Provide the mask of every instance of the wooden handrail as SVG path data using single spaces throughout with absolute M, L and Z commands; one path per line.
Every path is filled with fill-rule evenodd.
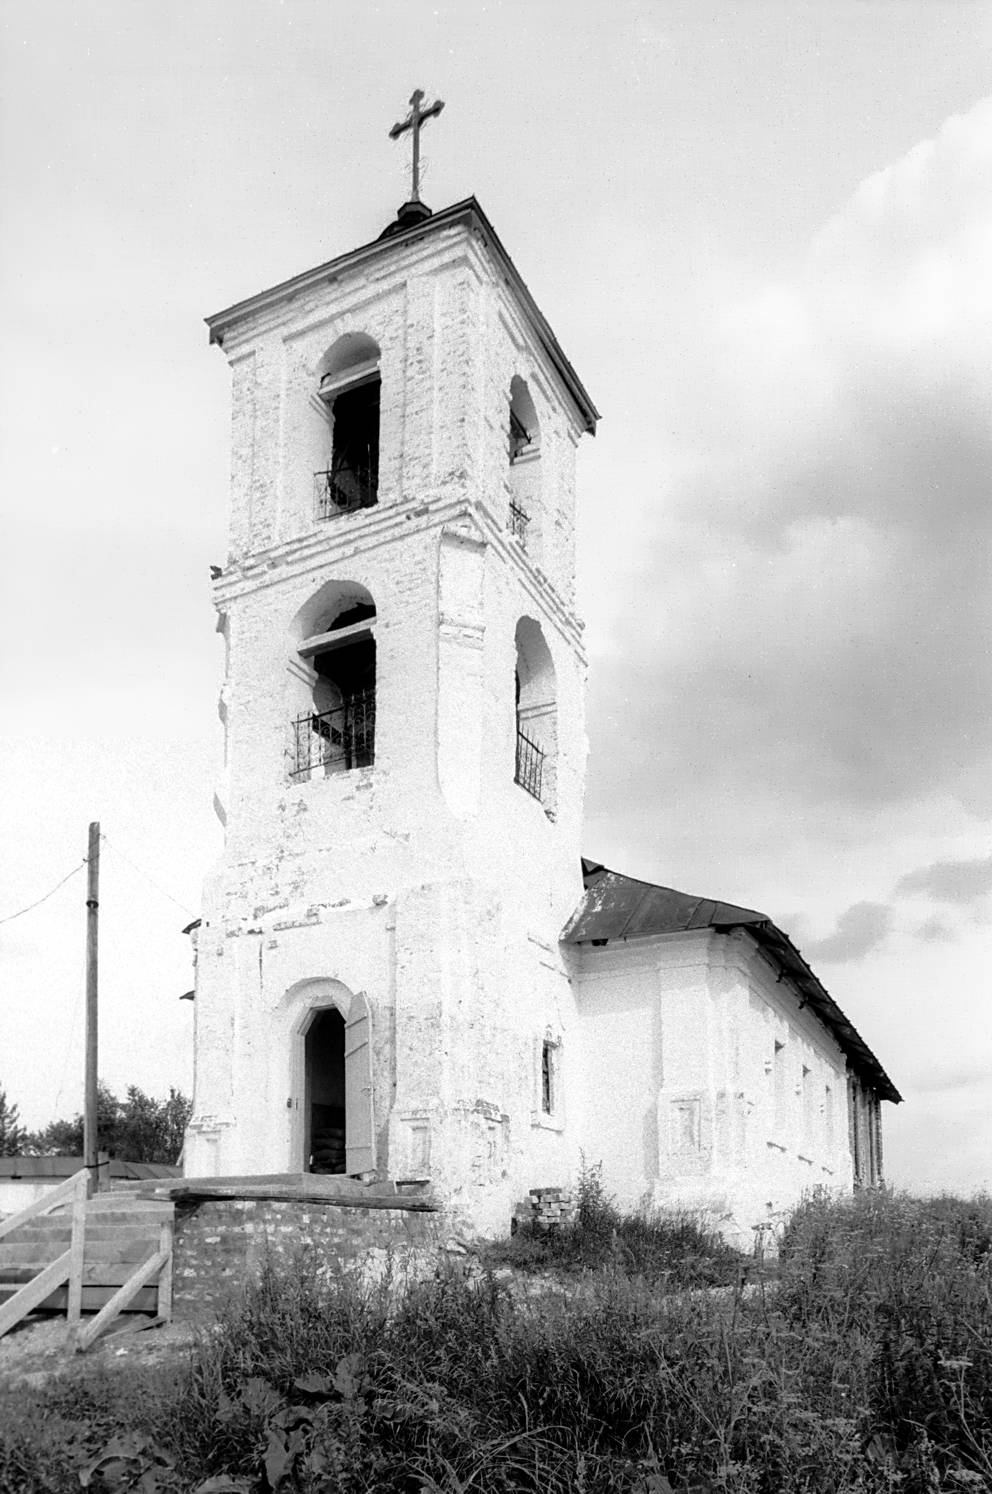
M 18 1213 L 0 1222 L 0 1239 L 30 1220 L 46 1213 L 75 1197 L 77 1189 L 88 1190 L 88 1170 L 84 1167 L 68 1178 L 49 1193 Z
M 23 1286 L 0 1307 L 0 1338 L 39 1305 L 55 1290 L 68 1280 L 71 1267 L 71 1251 L 66 1251 Z
M 159 1249 L 135 1271 L 93 1318 L 77 1331 L 75 1338 L 75 1348 L 77 1352 L 85 1351 L 118 1314 L 126 1308 L 138 1293 L 151 1279 L 171 1267 L 171 1245 Z

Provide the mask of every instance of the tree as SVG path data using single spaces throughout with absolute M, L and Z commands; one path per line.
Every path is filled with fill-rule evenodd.
M 19 1110 L 17 1105 L 9 1103 L 4 1089 L 0 1087 L 0 1156 L 12 1156 L 21 1153 L 28 1135 L 19 1123 Z
M 129 1086 L 122 1102 L 102 1081 L 98 1086 L 97 1109 L 97 1148 L 121 1160 L 175 1164 L 182 1150 L 185 1128 L 192 1110 L 192 1101 L 172 1087 L 166 1100 L 157 1100 L 147 1095 L 137 1086 Z M 44 1129 L 25 1138 L 25 1149 L 41 1155 L 63 1154 L 83 1155 L 84 1121 L 81 1113 L 71 1120 L 61 1119 L 49 1123 Z

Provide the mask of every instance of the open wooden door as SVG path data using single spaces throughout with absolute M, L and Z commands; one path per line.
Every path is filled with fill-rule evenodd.
M 346 1167 L 349 1176 L 374 1171 L 376 1163 L 372 1078 L 371 1019 L 367 999 L 363 991 L 353 995 L 345 1028 Z

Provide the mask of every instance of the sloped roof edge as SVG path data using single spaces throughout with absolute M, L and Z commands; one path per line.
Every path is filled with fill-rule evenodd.
M 405 229 L 370 242 L 230 306 L 206 319 L 210 342 L 222 345 L 227 330 L 246 316 L 368 260 L 392 253 L 399 246 L 463 219 L 481 230 L 523 306 L 537 338 L 565 385 L 580 415 L 587 432 L 594 435 L 599 413 L 487 216 L 473 195 Z
M 584 858 L 582 864 L 585 892 L 581 902 L 562 932 L 562 943 L 580 945 L 710 929 L 724 933 L 743 928 L 778 965 L 799 993 L 801 1005 L 808 1005 L 835 1038 L 856 1072 L 867 1078 L 880 1097 L 898 1104 L 902 1098 L 880 1063 L 788 937 L 766 914 L 734 904 L 706 899 L 628 877 Z
M 0 1179 L 25 1180 L 45 1178 L 60 1179 L 70 1177 L 84 1167 L 83 1156 L 61 1154 L 49 1155 L 19 1154 L 14 1156 L 0 1158 Z M 166 1179 L 182 1176 L 182 1169 L 178 1166 L 159 1163 L 136 1162 L 114 1158 L 100 1164 L 103 1175 L 118 1179 L 133 1180 Z

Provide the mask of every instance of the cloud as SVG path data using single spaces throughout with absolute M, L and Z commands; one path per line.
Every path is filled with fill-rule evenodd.
M 895 889 L 897 894 L 925 894 L 937 901 L 954 904 L 966 905 L 976 901 L 992 890 L 992 856 L 974 859 L 938 861 L 908 873 L 899 879 Z
M 615 763 L 636 740 L 655 744 L 632 788 L 650 793 L 649 780 L 679 783 L 686 805 L 722 792 L 753 799 L 764 787 L 800 815 L 806 805 L 831 805 L 850 816 L 948 795 L 973 814 L 992 811 L 990 720 L 992 593 L 986 581 L 992 514 L 987 492 L 992 460 L 992 106 L 989 98 L 866 183 L 813 241 L 801 275 L 718 309 L 698 361 L 705 371 L 684 405 L 698 415 L 680 471 L 695 472 L 647 516 L 641 575 L 617 593 L 633 599 L 616 627 L 615 677 L 628 685 L 628 699 L 614 698 L 608 672 L 598 687 L 603 720 L 594 724 L 596 751 Z
M 843 963 L 862 958 L 882 943 L 892 926 L 892 911 L 887 905 L 870 902 L 858 902 L 839 915 L 834 932 L 823 939 L 810 944 L 805 952 L 812 961 Z
M 930 943 L 951 942 L 954 937 L 954 932 L 944 921 L 938 918 L 930 918 L 917 928 L 917 937 L 924 942 Z

